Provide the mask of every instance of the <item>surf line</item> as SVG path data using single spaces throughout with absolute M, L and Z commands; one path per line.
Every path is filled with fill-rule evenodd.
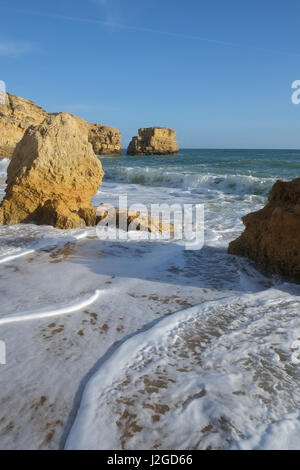
M 62 244 L 63 245 L 77 241 L 81 240 L 87 237 L 89 233 L 88 231 L 85 231 L 71 237 L 68 237 L 59 239 L 54 243 L 48 244 L 50 243 L 43 245 L 42 243 L 37 249 L 33 249 L 7 256 L 8 257 L 0 258 L 0 264 L 4 264 L 8 262 L 37 252 L 37 251 L 52 247 L 54 248 Z
M 4 258 L 0 259 L 0 264 L 4 264 L 5 263 L 21 257 L 26 256 L 35 252 L 35 250 L 30 250 L 14 255 L 8 256 Z
M 57 310 L 41 311 L 42 312 L 30 313 L 24 312 L 24 313 L 0 316 L 0 326 L 6 324 L 25 321 L 37 319 L 41 319 L 75 312 L 84 308 L 90 305 L 96 301 L 99 297 L 102 291 L 96 290 L 94 294 L 88 298 L 79 303 L 73 304 L 62 308 Z

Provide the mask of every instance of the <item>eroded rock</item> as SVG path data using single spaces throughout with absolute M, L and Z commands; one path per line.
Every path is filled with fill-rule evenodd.
M 104 126 L 100 124 L 94 124 L 87 121 L 79 117 L 74 116 L 77 120 L 80 128 L 82 132 L 86 135 L 89 141 L 92 145 L 95 153 L 97 155 L 118 156 L 121 155 L 121 134 L 119 130 L 113 127 L 108 126 Z
M 93 147 L 95 154 L 98 155 L 117 156 L 121 155 L 121 134 L 119 130 L 113 127 L 108 126 L 104 126 L 97 124 L 90 124 L 88 138 Z
M 101 164 L 95 154 L 90 143 L 79 127 L 77 119 L 66 113 L 60 113 L 56 115 L 49 115 L 41 125 L 29 127 L 21 141 L 16 145 L 7 173 L 7 185 L 5 197 L 0 207 L 0 223 L 9 225 L 23 222 L 32 221 L 42 224 L 49 224 L 59 228 L 73 228 L 93 224 L 96 220 L 96 211 L 92 206 L 90 201 L 97 191 L 102 182 L 103 172 Z
M 32 125 L 36 126 L 42 123 L 47 116 L 51 115 L 42 108 L 31 101 L 12 95 L 6 93 L 6 105 L 0 105 L 0 157 L 11 157 L 16 145 L 22 138 L 27 128 Z M 105 126 L 98 124 L 91 123 L 79 117 L 74 116 L 78 121 L 81 131 L 87 136 L 89 141 L 92 145 L 96 155 L 121 155 L 121 134 L 119 130 L 113 127 Z
M 27 128 L 32 125 L 38 125 L 47 117 L 48 113 L 42 108 L 31 101 L 8 94 L 6 94 L 6 105 L 0 104 L 0 157 L 11 157 L 16 145 L 22 138 Z
M 133 138 L 128 147 L 127 152 L 128 155 L 172 155 L 178 153 L 178 143 L 174 140 L 176 135 L 176 131 L 172 129 L 160 127 L 152 127 L 150 128 L 142 128 L 138 130 L 139 136 L 133 137 Z
M 164 222 L 158 218 L 145 215 L 138 211 L 123 209 L 107 204 L 102 204 L 96 209 L 97 221 L 97 225 L 99 222 L 103 225 L 110 225 L 111 227 L 115 226 L 123 229 L 126 231 L 143 231 L 151 233 L 169 234 L 174 235 L 174 225 Z
M 245 226 L 245 230 L 239 238 L 230 243 L 228 250 L 230 254 L 246 257 L 255 261 L 257 265 L 271 272 L 287 276 L 300 282 L 300 177 L 290 182 L 285 182 L 280 180 L 276 182 L 271 191 L 266 206 L 262 209 L 256 212 L 248 214 L 242 219 Z

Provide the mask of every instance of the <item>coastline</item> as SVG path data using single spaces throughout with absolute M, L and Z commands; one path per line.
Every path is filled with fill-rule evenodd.
M 0 370 L 4 385 L 0 395 L 1 409 L 5 410 L 0 420 L 0 447 L 4 449 L 52 449 L 87 446 L 86 441 L 77 440 L 78 433 L 94 447 L 99 447 L 99 441 L 120 449 L 173 447 L 180 448 L 251 448 L 262 445 L 264 435 L 275 445 L 280 444 L 265 426 L 288 419 L 296 433 L 297 418 L 287 418 L 291 400 L 275 385 L 279 373 L 292 401 L 298 401 L 297 349 L 293 349 L 298 331 L 299 294 L 297 285 L 284 283 L 282 279 L 258 272 L 250 261 L 226 254 L 228 243 L 242 231 L 241 216 L 250 209 L 263 207 L 272 181 L 264 177 L 256 163 L 257 176 L 247 176 L 246 161 L 252 162 L 253 152 L 246 153 L 238 173 L 233 165 L 232 176 L 228 174 L 228 163 L 222 152 L 185 151 L 175 159 L 141 157 L 101 158 L 105 173 L 104 182 L 92 202 L 95 207 L 101 202 L 117 205 L 119 196 L 127 192 L 129 204 L 170 201 L 185 204 L 196 201 L 205 203 L 205 247 L 199 251 L 186 251 L 183 244 L 175 242 L 125 241 L 99 240 L 94 228 L 63 230 L 30 224 L 0 227 L 0 265 L 3 299 L 0 317 L 32 315 L 32 320 L 1 325 L 1 338 L 7 345 L 7 365 Z M 105 396 L 106 391 L 86 392 L 104 366 L 110 370 L 115 388 L 109 392 L 114 401 L 108 400 L 106 411 L 114 416 L 110 444 L 100 433 L 86 434 L 90 426 L 79 410 L 88 392 L 91 409 L 98 409 L 98 396 Z M 283 152 L 275 166 L 271 152 L 261 157 L 262 169 L 270 160 L 274 172 L 290 158 L 289 171 L 297 171 L 297 160 Z M 162 334 L 151 359 L 146 353 L 151 345 L 139 340 L 147 329 L 150 342 L 156 337 L 155 329 L 164 324 L 168 324 L 169 334 Z M 111 360 L 121 347 L 128 347 L 127 366 L 119 371 Z M 180 409 L 193 414 L 196 421 L 184 418 L 185 428 L 175 419 Z M 130 361 L 134 354 L 133 339 L 141 345 L 140 362 Z M 241 412 L 232 414 L 224 410 L 223 396 Z M 250 408 L 255 416 L 255 406 L 260 417 L 251 424 L 244 418 Z M 265 413 L 261 403 L 271 398 L 277 405 Z M 100 294 L 90 306 L 80 308 L 80 303 L 92 298 L 97 290 Z M 256 370 L 257 376 L 250 394 L 247 387 Z M 248 440 L 237 436 L 235 428 L 245 434 L 248 425 Z M 165 364 L 165 371 L 157 375 L 156 366 Z M 174 429 L 185 429 L 181 441 Z M 261 436 L 261 443 L 250 438 L 251 433 Z M 41 318 L 43 312 L 53 312 L 53 317 Z M 175 440 L 168 440 L 163 431 L 164 427 Z M 124 370 L 133 374 L 128 382 Z M 250 362 L 255 344 L 255 362 Z M 266 379 L 265 360 L 270 365 Z M 168 393 L 178 396 L 172 402 Z M 101 430 L 103 421 L 95 421 Z M 202 435 L 197 423 L 202 423 Z M 285 363 L 277 358 L 285 356 Z M 257 370 L 255 363 L 263 365 Z M 269 381 L 273 391 L 266 386 Z

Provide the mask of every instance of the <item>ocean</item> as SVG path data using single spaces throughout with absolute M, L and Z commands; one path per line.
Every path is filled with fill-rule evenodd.
M 106 176 L 93 202 L 95 206 L 103 202 L 118 205 L 119 196 L 127 195 L 129 204 L 203 204 L 205 225 L 204 247 L 199 250 L 186 250 L 182 241 L 108 240 L 99 238 L 93 228 L 64 231 L 32 224 L 0 227 L 0 269 L 1 291 L 0 338 L 7 342 L 11 367 L 0 371 L 6 384 L 5 397 L 11 392 L 11 406 L 15 403 L 17 387 L 28 400 L 33 392 L 62 397 L 63 401 L 54 417 L 63 423 L 45 448 L 90 449 L 299 449 L 300 435 L 300 287 L 279 277 L 258 271 L 251 261 L 226 254 L 228 244 L 243 231 L 241 216 L 264 207 L 270 189 L 277 179 L 289 180 L 300 176 L 300 150 L 199 150 L 180 150 L 177 156 L 129 157 L 100 157 Z M 32 426 L 29 413 L 23 411 L 24 416 L 12 432 L 20 447 L 36 446 L 40 433 L 34 427 L 27 442 L 21 430 Z M 0 160 L 0 198 L 4 193 L 8 159 Z M 64 333 L 45 336 L 49 316 Z M 16 332 L 27 336 L 21 354 L 13 351 L 19 347 Z M 0 435 L 0 447 L 9 448 L 9 441 Z M 38 386 L 32 378 L 32 364 L 38 372 Z M 93 314 L 88 331 L 83 319 Z M 14 354 L 26 357 L 26 364 L 19 363 Z M 49 345 L 44 349 L 43 334 L 47 339 Z M 59 334 L 66 339 L 59 342 Z

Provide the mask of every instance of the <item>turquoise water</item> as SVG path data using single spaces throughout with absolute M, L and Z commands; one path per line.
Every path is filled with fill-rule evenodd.
M 153 186 L 178 187 L 184 189 L 221 189 L 227 192 L 266 195 L 276 179 L 292 179 L 300 176 L 300 150 L 222 150 L 189 149 L 180 151 L 176 156 L 162 156 L 132 157 L 124 155 L 123 157 L 106 157 L 101 159 L 105 172 L 104 182 L 112 181 Z

